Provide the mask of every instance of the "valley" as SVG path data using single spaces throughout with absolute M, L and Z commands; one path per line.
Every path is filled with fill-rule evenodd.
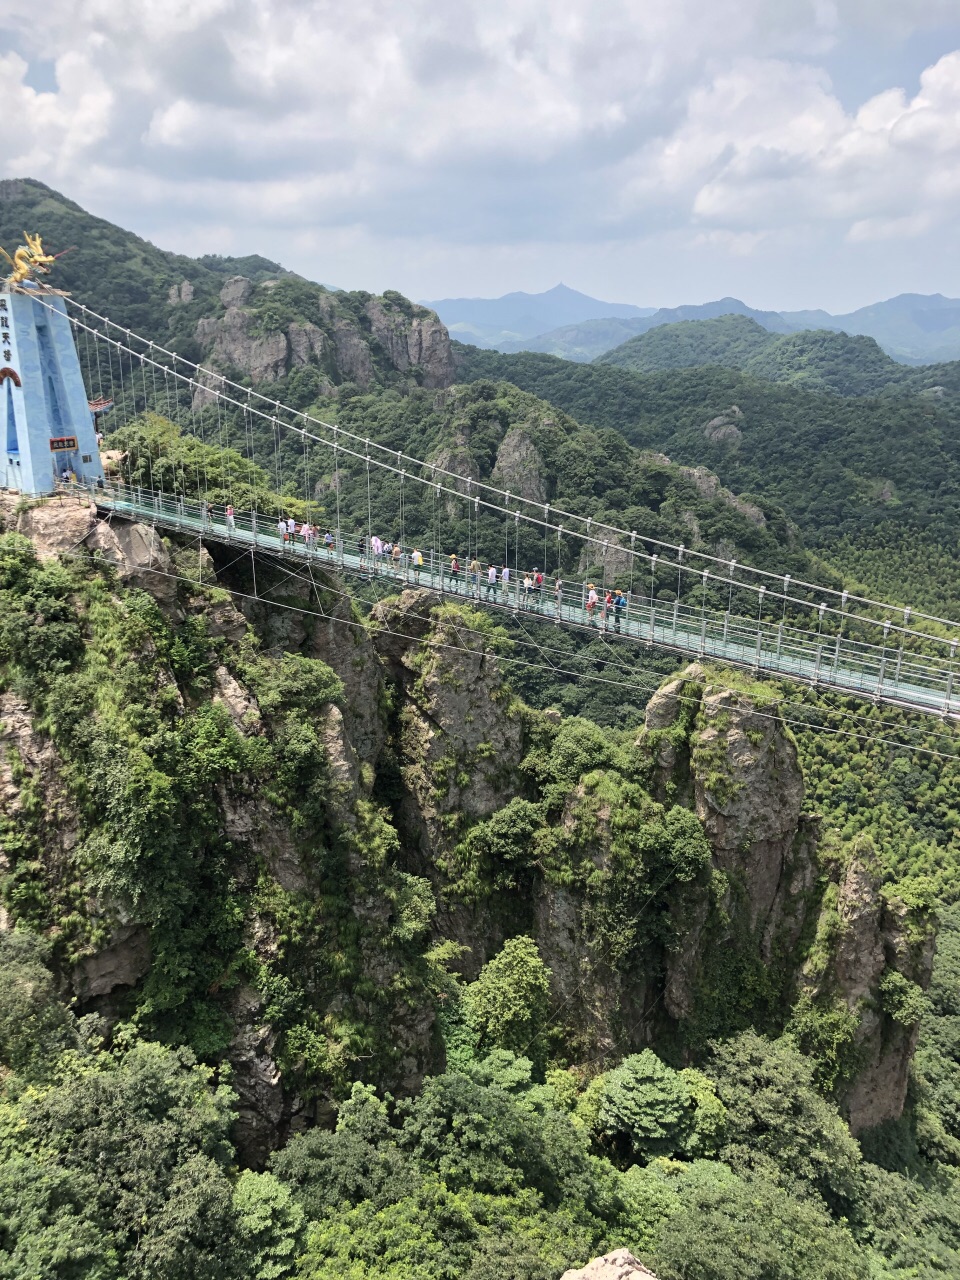
M 423 1280 L 553 1280 L 604 1252 L 627 1247 L 663 1280 L 908 1280 L 953 1274 L 960 1259 L 960 753 L 955 723 L 551 623 L 545 615 L 490 612 L 426 586 L 318 562 L 296 574 L 282 553 L 115 516 L 71 490 L 47 501 L 0 494 L 0 1133 L 0 1277 Z M 111 393 L 103 456 L 130 488 L 351 532 L 363 557 L 373 532 L 410 543 L 430 529 L 438 552 L 499 556 L 505 529 L 471 500 L 484 484 L 647 539 L 955 619 L 960 611 L 960 363 L 908 367 L 863 336 L 768 331 L 747 315 L 677 320 L 632 337 L 596 364 L 462 345 L 430 309 L 400 295 L 326 289 L 263 257 L 192 259 L 165 253 L 31 180 L 0 184 L 0 243 L 35 225 L 53 247 L 76 243 L 56 279 L 79 303 L 211 372 L 179 392 L 132 360 L 103 364 L 78 329 L 77 350 L 91 390 Z M 303 438 L 219 398 L 217 377 L 317 421 L 465 481 L 453 494 L 371 479 L 362 453 L 314 463 Z M 502 562 L 634 587 L 632 560 L 572 539 L 547 548 L 516 521 Z M 649 599 L 700 608 L 706 586 L 660 566 Z

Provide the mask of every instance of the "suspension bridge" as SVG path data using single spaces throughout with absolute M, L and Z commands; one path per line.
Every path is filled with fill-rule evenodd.
M 948 718 L 960 717 L 957 653 L 960 630 L 955 622 L 672 544 L 495 487 L 278 402 L 152 342 L 71 300 L 69 312 L 91 405 L 113 406 L 112 430 L 150 411 L 175 424 L 184 447 L 176 460 L 146 439 L 131 444 L 103 481 L 75 482 L 104 513 L 256 553 L 398 588 L 420 586 L 490 611 L 543 620 L 588 637 L 652 646 L 687 657 L 733 665 L 764 675 Z M 533 565 L 545 576 L 538 586 Z

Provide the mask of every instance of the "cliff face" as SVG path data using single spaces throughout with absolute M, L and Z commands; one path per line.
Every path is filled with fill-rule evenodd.
M 59 609 L 84 637 L 49 672 L 17 677 L 0 702 L 0 839 L 6 928 L 24 920 L 54 938 L 65 996 L 110 1022 L 136 1014 L 160 1032 L 173 1026 L 215 1060 L 230 1061 L 241 1106 L 237 1137 L 243 1158 L 256 1166 L 292 1129 L 325 1119 L 332 1101 L 359 1075 L 404 1093 L 444 1060 L 435 1018 L 442 996 L 430 944 L 452 940 L 463 949 L 457 968 L 468 979 L 515 933 L 532 934 L 550 971 L 559 1036 L 573 1054 L 628 1053 L 650 1043 L 679 1062 L 697 1056 L 710 1037 L 749 1026 L 782 1031 L 798 997 L 815 1010 L 843 1005 L 855 1030 L 856 1066 L 846 1082 L 847 1107 L 856 1128 L 900 1113 L 916 1033 L 910 993 L 926 984 L 932 947 L 928 930 L 900 903 L 886 898 L 864 851 L 845 859 L 822 849 L 815 816 L 807 814 L 795 745 L 775 709 L 750 694 L 715 685 L 695 666 L 654 695 L 638 742 L 623 742 L 587 723 L 529 710 L 512 696 L 497 652 L 505 641 L 488 619 L 419 590 L 379 605 L 368 628 L 332 576 L 301 584 L 262 563 L 258 589 L 306 612 L 228 594 L 249 591 L 248 568 L 213 546 L 197 582 L 196 554 L 133 524 L 99 522 L 91 510 L 46 507 L 16 517 L 44 562 L 18 541 L 11 553 L 43 610 L 26 629 L 36 637 Z M 55 563 L 66 539 L 95 559 Z
M 849 1066 L 847 1079 L 836 1083 L 854 1133 L 902 1114 L 923 1003 L 916 998 L 930 984 L 935 936 L 932 921 L 885 892 L 875 854 L 868 840 L 841 851 L 821 837 L 817 815 L 804 813 L 804 785 L 795 744 L 775 709 L 743 693 L 706 684 L 703 671 L 694 664 L 678 679 L 667 683 L 649 702 L 640 748 L 649 754 L 654 790 L 660 795 L 675 795 L 694 808 L 711 845 L 713 866 L 719 873 L 721 928 L 709 928 L 711 908 L 705 900 L 699 904 L 696 923 L 678 953 L 668 959 L 664 1003 L 674 1017 L 690 1017 L 705 994 L 703 976 L 724 952 L 752 953 L 766 974 L 779 976 L 773 992 L 782 1008 L 799 997 L 803 1011 L 848 1014 Z M 792 1025 L 803 1036 L 800 1016 Z
M 290 282 L 270 280 L 258 285 L 240 276 L 229 279 L 220 292 L 222 315 L 201 317 L 197 325 L 195 338 L 203 350 L 205 362 L 226 372 L 234 369 L 258 382 L 275 382 L 301 370 L 314 368 L 320 376 L 314 394 L 333 395 L 338 384 L 348 381 L 364 388 L 401 381 L 434 389 L 450 385 L 454 379 L 453 359 L 448 332 L 434 313 L 393 293 L 380 297 L 363 295 L 347 304 L 341 296 L 304 283 L 292 303 L 283 296 Z M 208 397 L 202 388 L 197 392 L 198 404 Z

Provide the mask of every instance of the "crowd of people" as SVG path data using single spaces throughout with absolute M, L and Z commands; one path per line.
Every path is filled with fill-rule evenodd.
M 463 586 L 479 600 L 511 605 L 519 610 L 543 611 L 545 601 L 552 593 L 553 601 L 552 617 L 565 618 L 581 612 L 590 623 L 619 632 L 629 607 L 630 594 L 618 587 L 598 589 L 595 583 L 583 583 L 580 602 L 572 601 L 559 573 L 550 584 L 545 573 L 536 566 L 522 574 L 506 564 L 487 563 L 485 567 L 475 555 L 467 561 L 456 552 L 442 556 L 438 570 L 442 583 L 457 591 Z M 433 579 L 433 554 L 414 546 L 409 552 L 404 550 L 399 538 L 385 539 L 358 531 L 352 544 L 362 571 L 377 574 L 387 572 L 418 585 L 424 572 Z M 332 558 L 340 550 L 351 552 L 347 538 L 338 549 L 337 538 L 329 528 L 321 532 L 321 526 L 281 515 L 277 520 L 276 533 L 285 550 L 299 545 Z M 227 504 L 224 519 L 229 531 L 236 529 L 234 508 Z M 214 509 L 208 502 L 203 509 L 205 522 L 214 523 Z

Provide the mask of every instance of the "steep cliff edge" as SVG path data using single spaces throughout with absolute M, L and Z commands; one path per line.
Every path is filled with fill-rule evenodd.
M 338 386 L 347 381 L 363 389 L 386 384 L 443 388 L 454 381 L 454 365 L 448 332 L 434 313 L 391 291 L 382 296 L 333 293 L 292 276 L 265 280 L 258 284 L 239 275 L 227 280 L 219 294 L 223 314 L 201 316 L 194 334 L 208 364 L 227 373 L 238 373 L 258 383 L 275 382 L 299 374 L 312 374 L 293 386 L 294 394 L 305 394 L 310 398 L 335 394 Z M 211 397 L 200 387 L 194 400 L 199 406 Z
M 785 1024 L 814 1056 L 830 1046 L 826 1080 L 840 1096 L 854 1133 L 901 1115 L 906 1099 L 910 1067 L 934 955 L 935 925 L 927 913 L 909 907 L 884 885 L 872 844 L 864 838 L 847 847 L 821 834 L 818 816 L 804 812 L 804 782 L 793 737 L 782 722 L 769 692 L 757 687 L 751 693 L 713 686 L 696 664 L 658 690 L 646 709 L 646 729 L 638 744 L 649 758 L 653 788 L 658 795 L 676 795 L 696 810 L 711 846 L 717 896 L 712 908 L 700 903 L 698 924 L 667 968 L 665 1004 L 674 1016 L 695 1016 L 695 1009 L 718 998 L 741 1003 L 746 986 L 762 994 L 754 1012 L 794 1009 Z M 718 972 L 735 981 L 717 986 Z
M 414 590 L 382 603 L 365 624 L 336 579 L 320 572 L 309 588 L 262 563 L 258 582 L 287 608 L 244 598 L 246 567 L 205 551 L 201 586 L 189 569 L 197 551 L 78 506 L 69 529 L 72 553 L 60 563 L 64 525 L 36 508 L 17 517 L 23 533 L 2 536 L 0 839 L 5 927 L 30 926 L 52 939 L 65 996 L 109 1025 L 130 1018 L 147 1033 L 192 1044 L 209 1061 L 230 1062 L 240 1105 L 236 1139 L 243 1159 L 257 1166 L 294 1129 L 324 1121 L 357 1077 L 406 1094 L 445 1059 L 437 1016 L 451 988 L 445 964 L 468 982 L 510 937 L 531 935 L 551 973 L 550 1046 L 574 1063 L 651 1046 L 678 1063 L 695 1060 L 710 1039 L 750 1027 L 775 1033 L 790 1027 L 816 1055 L 842 1012 L 844 1057 L 831 1081 L 859 1128 L 900 1113 L 915 1036 L 916 993 L 926 984 L 932 946 L 927 923 L 884 891 L 863 850 L 825 848 L 805 801 L 796 748 L 776 709 L 758 693 L 715 684 L 693 667 L 653 697 L 640 739 L 523 706 L 505 679 L 511 644 L 487 616 Z

